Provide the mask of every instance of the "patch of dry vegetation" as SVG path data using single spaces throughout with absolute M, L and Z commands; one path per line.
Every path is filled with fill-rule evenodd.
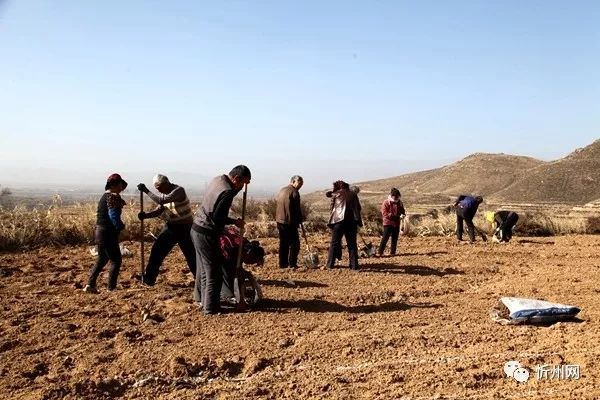
M 56 199 L 52 205 L 36 207 L 32 209 L 21 206 L 10 208 L 0 208 L 0 251 L 9 251 L 24 250 L 42 246 L 54 246 L 88 244 L 93 244 L 96 215 L 96 203 L 86 203 L 64 206 Z M 516 235 L 539 236 L 548 236 L 570 234 L 600 234 L 600 217 L 572 216 L 557 216 L 540 212 L 522 213 L 516 228 Z M 432 210 L 422 214 L 409 214 L 403 222 L 402 233 L 407 236 L 453 236 L 455 231 L 455 215 L 447 210 Z M 277 237 L 277 225 L 274 220 L 276 205 L 274 199 L 263 201 L 248 198 L 246 214 L 248 222 L 246 232 L 248 236 L 254 238 Z M 366 234 L 376 236 L 382 233 L 382 220 L 378 205 L 368 202 L 363 202 L 363 230 Z M 139 207 L 138 203 L 132 202 L 123 211 L 122 217 L 127 229 L 121 234 L 121 240 L 140 240 L 140 224 L 137 218 Z M 328 232 L 326 216 L 313 211 L 309 202 L 303 202 L 303 209 L 307 218 L 304 225 L 308 233 Z M 164 224 L 160 219 L 145 220 L 145 236 L 148 241 L 152 235 L 157 235 Z M 480 212 L 475 219 L 476 226 L 490 235 L 492 228 Z M 237 199 L 232 208 L 232 214 L 239 214 L 241 210 L 241 201 Z

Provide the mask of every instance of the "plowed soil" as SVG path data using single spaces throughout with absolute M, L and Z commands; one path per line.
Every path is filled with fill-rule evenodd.
M 0 399 L 109 399 L 291 398 L 518 399 L 600 399 L 600 236 L 568 236 L 552 238 L 518 238 L 506 245 L 479 242 L 473 245 L 458 243 L 450 238 L 401 238 L 397 257 L 361 259 L 362 271 L 349 271 L 346 252 L 339 268 L 332 270 L 281 271 L 276 266 L 275 239 L 262 240 L 269 253 L 266 264 L 253 270 L 262 285 L 266 299 L 257 311 L 205 317 L 191 301 L 192 278 L 177 247 L 168 257 L 155 288 L 141 288 L 132 276 L 140 268 L 136 243 L 126 243 L 135 255 L 124 260 L 117 292 L 106 292 L 104 273 L 99 280 L 100 294 L 88 294 L 81 291 L 94 260 L 87 247 L 45 248 L 20 253 L 0 254 Z M 501 296 L 531 297 L 575 305 L 582 309 L 578 320 L 546 326 L 503 326 L 492 321 L 489 314 Z M 580 365 L 580 379 L 536 379 L 535 365 Z M 529 381 L 523 384 L 505 376 L 502 366 L 509 360 L 519 361 L 532 372 Z M 325 261 L 326 236 L 317 239 L 321 262 Z

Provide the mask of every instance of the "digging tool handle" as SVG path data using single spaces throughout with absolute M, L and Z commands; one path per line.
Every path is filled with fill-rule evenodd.
M 310 247 L 306 233 L 305 229 L 303 225 L 303 223 L 300 224 L 301 227 L 302 235 L 305 241 L 306 246 L 309 252 L 311 251 L 310 248 Z
M 140 222 L 141 227 L 140 236 L 140 251 L 141 255 L 140 272 L 141 274 L 140 279 L 142 279 L 145 271 L 145 264 L 144 257 L 145 259 L 144 246 L 144 219 L 141 219 Z M 144 210 L 144 206 L 143 197 L 144 193 L 140 190 L 140 211 L 143 212 Z
M 369 246 L 368 245 L 361 234 L 357 232 L 358 235 L 365 246 Z
M 240 244 L 238 249 L 236 265 L 235 276 L 234 292 L 238 305 L 238 309 L 245 309 L 245 298 L 244 287 L 243 283 L 241 279 L 241 271 L 243 248 L 245 230 L 245 226 L 240 227 Z M 242 213 L 241 217 L 242 221 L 245 221 L 246 206 L 247 200 L 247 183 L 244 188 L 242 203 Z

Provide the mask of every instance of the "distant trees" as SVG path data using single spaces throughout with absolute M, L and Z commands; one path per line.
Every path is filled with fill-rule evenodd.
M 11 197 L 12 193 L 11 189 L 7 187 L 2 187 L 0 184 L 0 207 L 8 207 L 12 206 L 12 201 Z

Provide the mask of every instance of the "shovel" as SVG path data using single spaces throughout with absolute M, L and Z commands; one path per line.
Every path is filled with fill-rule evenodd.
M 362 236 L 363 235 L 358 234 L 365 247 L 361 249 L 364 254 L 365 254 L 367 258 L 369 258 L 377 254 L 377 250 L 375 247 L 372 243 L 366 243 L 366 242 Z
M 303 223 L 300 224 L 302 232 L 302 235 L 305 241 L 307 250 L 307 254 L 303 256 L 304 264 L 305 264 L 307 268 L 318 268 L 319 262 L 318 255 L 317 253 L 313 253 L 310 246 Z

